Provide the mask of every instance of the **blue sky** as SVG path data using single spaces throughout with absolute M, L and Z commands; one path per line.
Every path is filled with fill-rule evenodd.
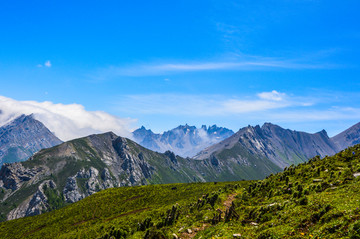
M 59 109 L 59 104 L 70 107 L 76 104 L 82 112 L 106 112 L 109 117 L 118 117 L 120 124 L 128 122 L 119 128 L 131 130 L 142 125 L 159 132 L 187 123 L 191 125 L 215 124 L 236 130 L 245 126 L 273 122 L 283 127 L 301 131 L 316 132 L 326 128 L 330 136 L 360 121 L 360 57 L 359 1 L 304 0 L 250 1 L 209 1 L 75 1 L 1 1 L 0 6 L 0 95 L 17 103 L 17 107 L 0 105 L 2 112 L 7 116 L 24 111 L 22 106 L 26 100 L 38 103 L 49 102 L 46 107 Z M 95 122 L 86 126 L 100 131 L 105 130 Z M 84 117 L 85 113 L 73 112 Z M 5 123 L 6 117 L 1 118 Z

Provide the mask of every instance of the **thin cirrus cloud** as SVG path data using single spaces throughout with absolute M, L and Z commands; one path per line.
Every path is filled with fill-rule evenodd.
M 57 137 L 64 141 L 86 136 L 90 134 L 101 133 L 111 131 L 121 136 L 127 137 L 131 137 L 132 125 L 136 120 L 128 118 L 120 118 L 102 111 L 87 111 L 81 104 L 56 104 L 48 101 L 44 102 L 28 101 L 19 101 L 2 96 L 0 96 L 0 125 L 4 125 L 22 114 L 33 114 L 35 118 L 43 123 L 50 131 L 54 132 Z
M 132 77 L 141 76 L 162 75 L 189 72 L 212 71 L 247 71 L 260 70 L 283 69 L 318 69 L 331 68 L 335 67 L 333 64 L 309 63 L 309 61 L 304 62 L 296 59 L 288 59 L 256 57 L 245 57 L 246 59 L 227 61 L 198 62 L 172 63 L 149 63 L 121 66 L 110 66 L 106 68 L 98 69 L 96 73 L 91 76 L 94 78 L 102 80 L 118 76 L 134 76 Z
M 354 107 L 348 107 L 331 107 L 324 109 L 318 109 L 302 110 L 304 109 L 291 110 L 284 112 L 275 112 L 267 117 L 270 120 L 276 120 L 279 122 L 310 122 L 319 121 L 344 120 L 360 120 L 360 108 Z
M 273 90 L 274 91 L 260 93 L 248 99 L 241 99 L 234 97 L 230 98 L 218 95 L 192 95 L 170 94 L 131 95 L 123 96 L 121 100 L 117 103 L 116 108 L 121 109 L 125 112 L 131 114 L 153 114 L 193 116 L 227 116 L 235 114 L 244 114 L 257 112 L 261 112 L 274 109 L 279 109 L 294 106 L 308 106 L 312 104 L 310 101 L 299 102 L 283 93 Z

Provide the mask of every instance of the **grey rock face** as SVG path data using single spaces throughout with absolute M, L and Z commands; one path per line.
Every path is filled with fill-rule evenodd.
M 20 163 L 13 163 L 11 164 L 5 164 L 1 167 L 0 174 L 0 179 L 2 186 L 3 187 L 7 189 L 15 190 L 19 188 L 23 183 L 28 181 L 33 178 L 36 174 L 42 170 L 42 168 L 38 167 L 30 168 L 32 169 L 26 168 Z
M 116 186 L 116 182 L 114 182 L 112 176 L 111 178 L 110 172 L 108 168 L 105 168 L 102 172 L 101 174 L 102 186 L 101 188 L 105 189 L 108 188 L 112 188 Z
M 37 191 L 30 197 L 9 213 L 7 218 L 10 220 L 19 218 L 27 216 L 32 216 L 41 214 L 42 212 L 47 210 L 49 206 L 48 203 L 48 199 L 46 196 L 44 192 L 44 188 L 45 186 L 53 189 L 56 188 L 56 184 L 51 180 L 47 180 L 47 181 L 42 182 L 39 186 Z
M 33 154 L 41 149 L 52 147 L 63 142 L 60 140 L 53 134 L 40 122 L 34 119 L 32 115 L 26 116 L 22 115 L 8 124 L 0 127 L 0 166 L 4 163 L 9 163 L 14 162 L 23 161 L 30 157 Z
M 113 141 L 113 146 L 120 160 L 116 163 L 120 164 L 121 171 L 117 170 L 116 174 L 120 174 L 126 176 L 120 179 L 120 186 L 127 185 L 136 185 L 140 184 L 143 178 L 149 177 L 152 173 L 149 165 L 144 159 L 144 155 L 140 153 L 137 155 L 132 153 L 129 147 L 126 139 L 120 137 Z
M 78 186 L 76 181 L 76 177 L 75 176 L 73 177 L 69 177 L 67 180 L 65 188 L 63 190 L 63 194 L 66 202 L 71 203 L 73 203 L 78 201 L 85 197 L 84 196 L 84 195 L 80 193 L 80 190 Z
M 156 134 L 142 126 L 142 127 L 138 129 L 133 132 L 133 136 L 136 142 L 145 147 L 152 150 L 159 152 L 164 152 L 169 150 L 180 156 L 185 157 L 189 157 L 193 156 L 200 151 L 205 148 L 211 145 L 219 142 L 229 137 L 235 133 L 233 131 L 222 127 L 218 127 L 215 125 L 208 127 L 204 125 L 198 129 L 195 126 L 183 125 L 178 126 L 178 127 L 160 134 Z

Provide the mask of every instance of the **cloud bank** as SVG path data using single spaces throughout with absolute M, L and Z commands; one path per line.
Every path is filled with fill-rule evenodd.
M 64 141 L 86 136 L 92 134 L 112 131 L 116 134 L 125 137 L 131 137 L 131 126 L 136 120 L 128 118 L 120 118 L 101 111 L 87 111 L 81 104 L 56 104 L 51 102 L 19 101 L 2 96 L 0 96 L 0 125 L 4 125 L 22 114 L 34 114 L 35 118 L 43 123 L 50 131 L 54 132 L 57 137 Z

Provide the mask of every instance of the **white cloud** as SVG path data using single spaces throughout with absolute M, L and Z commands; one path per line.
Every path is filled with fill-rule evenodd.
M 274 90 L 270 92 L 264 92 L 257 94 L 259 98 L 264 99 L 262 100 L 279 101 L 283 100 L 286 95 L 283 93 L 281 93 L 275 90 Z
M 34 114 L 34 117 L 40 121 L 53 132 L 62 140 L 66 141 L 72 139 L 89 135 L 90 134 L 112 131 L 120 136 L 131 137 L 131 126 L 135 121 L 134 119 L 126 118 L 120 118 L 101 111 L 87 111 L 81 104 L 55 104 L 51 102 L 19 101 L 2 96 L 0 96 L 0 125 L 3 125 L 22 114 Z
M 52 65 L 50 61 L 50 60 L 47 61 L 43 64 L 47 67 L 51 67 Z

